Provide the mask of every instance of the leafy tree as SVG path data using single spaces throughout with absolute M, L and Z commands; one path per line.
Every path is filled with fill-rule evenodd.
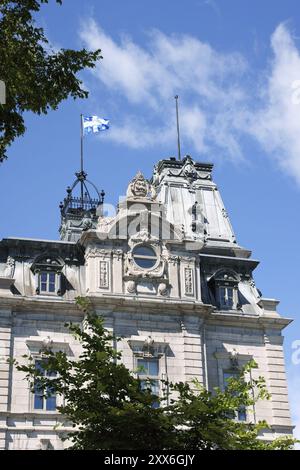
M 101 58 L 101 50 L 90 52 L 85 49 L 80 50 L 64 49 L 53 51 L 41 27 L 37 27 L 33 15 L 39 12 L 42 3 L 48 3 L 48 0 L 1 0 L 0 7 L 0 79 L 6 84 L 6 104 L 0 106 L 0 162 L 7 158 L 6 151 L 14 140 L 25 133 L 25 127 L 23 113 L 27 111 L 31 111 L 36 114 L 47 113 L 50 109 L 56 110 L 61 101 L 69 97 L 75 98 L 86 98 L 89 93 L 82 88 L 82 83 L 77 77 L 77 73 L 87 67 L 92 68 L 97 60 Z M 56 3 L 61 4 L 63 0 L 56 0 Z
M 295 441 L 289 438 L 283 438 L 268 442 L 258 439 L 259 432 L 268 427 L 267 423 L 253 424 L 235 421 L 232 417 L 238 408 L 252 406 L 257 400 L 269 398 L 263 377 L 247 382 L 247 375 L 256 363 L 249 363 L 241 373 L 240 377 L 229 379 L 225 392 L 217 388 L 212 393 L 207 391 L 196 381 L 191 383 L 166 384 L 173 395 L 169 405 L 165 398 L 159 399 L 149 390 L 142 390 L 139 379 L 120 362 L 121 354 L 114 349 L 113 344 L 118 340 L 103 327 L 103 319 L 95 314 L 86 298 L 78 298 L 76 302 L 85 315 L 83 323 L 67 325 L 82 346 L 82 352 L 78 359 L 69 359 L 64 351 L 53 353 L 50 348 L 43 351 L 43 366 L 52 376 L 43 374 L 40 369 L 35 367 L 34 360 L 31 356 L 24 356 L 27 365 L 22 365 L 14 360 L 18 370 L 25 372 L 32 390 L 38 386 L 43 391 L 48 390 L 48 395 L 54 392 L 64 398 L 64 404 L 58 408 L 68 422 L 73 422 L 74 431 L 68 435 L 74 449 L 97 449 L 110 450 L 119 449 L 148 450 L 152 449 L 171 450 L 257 449 L 262 450 L 291 449 Z M 153 407 L 158 400 L 161 404 L 160 408 Z M 58 373 L 53 378 L 53 372 Z

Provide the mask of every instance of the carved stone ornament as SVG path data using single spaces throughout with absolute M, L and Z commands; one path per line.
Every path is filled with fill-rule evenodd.
M 166 283 L 160 283 L 158 286 L 158 291 L 161 296 L 166 296 L 168 294 L 168 290 L 167 285 Z
M 184 269 L 184 274 L 185 290 L 185 294 L 188 295 L 192 295 L 194 294 L 193 277 L 193 270 L 190 268 L 188 267 Z
M 229 357 L 230 363 L 233 370 L 237 370 L 239 368 L 238 353 L 235 348 L 231 352 L 230 350 Z
M 123 255 L 123 251 L 120 249 L 115 249 L 113 250 L 112 251 L 113 256 L 118 262 L 121 258 L 122 260 Z
M 108 288 L 109 286 L 109 265 L 107 261 L 100 261 L 99 270 L 99 287 L 102 288 Z
M 111 250 L 108 250 L 96 248 L 91 248 L 87 251 L 86 255 L 86 258 L 98 257 L 103 258 L 109 257 L 111 254 Z
M 13 278 L 15 267 L 15 259 L 10 256 L 8 256 L 6 264 L 6 267 L 4 272 L 4 276 L 9 278 Z
M 43 338 L 42 343 L 42 348 L 45 350 L 51 350 L 53 346 L 53 341 L 50 336 L 46 336 L 48 337 Z
M 136 291 L 136 285 L 134 281 L 129 281 L 127 284 L 127 292 L 131 294 L 135 293 Z
M 192 162 L 188 162 L 184 167 L 183 172 L 183 174 L 188 180 L 193 181 L 199 178 L 199 176 Z
M 147 229 L 143 229 L 136 233 L 135 233 L 129 238 L 128 242 L 129 246 L 134 246 L 138 243 L 152 242 L 150 243 L 158 246 L 159 242 L 159 241 L 158 237 L 154 237 L 152 234 L 151 235 Z
M 180 259 L 180 257 L 175 255 L 170 255 L 167 259 L 169 263 L 171 263 L 173 265 L 177 265 L 179 263 Z
M 138 172 L 129 185 L 127 191 L 126 196 L 129 198 L 146 198 L 152 200 L 156 199 L 156 192 L 154 188 L 145 178 L 141 172 Z
M 138 278 L 159 278 L 163 276 L 165 271 L 166 263 L 161 257 L 159 253 L 155 250 L 157 254 L 159 261 L 154 268 L 148 269 L 143 268 L 139 266 L 135 263 L 131 252 L 129 252 L 125 258 L 125 274 L 131 276 Z M 154 248 L 153 243 L 151 243 L 152 248 Z
M 189 183 L 190 184 L 200 178 L 198 171 L 196 170 L 194 162 L 190 156 L 185 157 L 185 162 L 183 166 L 178 173 L 174 173 L 170 171 L 169 174 L 171 176 L 183 177 L 187 179 Z
M 89 230 L 89 229 L 93 228 L 93 222 L 91 216 L 88 214 L 86 214 L 83 219 L 82 222 L 82 230 L 85 231 Z

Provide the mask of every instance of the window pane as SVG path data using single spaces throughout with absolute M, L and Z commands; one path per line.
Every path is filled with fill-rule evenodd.
M 159 396 L 159 381 L 157 380 L 144 380 L 140 382 L 141 386 L 141 389 L 144 390 L 149 390 L 152 394 L 157 396 L 158 398 Z M 154 401 L 152 404 L 152 408 L 156 408 L 155 409 L 159 408 L 160 404 L 158 401 Z
M 142 268 L 147 269 L 154 267 L 157 261 L 157 257 L 155 252 L 151 247 L 142 245 L 144 246 L 139 246 L 133 249 L 133 257 L 136 264 Z
M 35 369 L 41 373 L 44 373 L 44 368 L 42 364 L 42 361 L 38 360 L 36 361 L 35 362 Z
M 228 380 L 231 378 L 237 378 L 238 374 L 234 372 L 224 372 L 223 377 L 224 381 L 224 385 L 227 386 L 228 384 Z
M 41 291 L 46 292 L 47 290 L 47 283 L 42 282 L 41 285 Z
M 149 375 L 152 376 L 158 376 L 158 361 L 156 360 L 152 361 L 149 361 Z
M 43 397 L 40 395 L 35 394 L 34 397 L 34 409 L 43 409 Z
M 246 421 L 246 411 L 245 407 L 240 407 L 238 411 L 238 420 L 241 421 Z
M 233 289 L 231 288 L 227 288 L 227 303 L 228 307 L 232 307 L 233 305 Z
M 49 397 L 46 400 L 46 410 L 49 411 L 55 411 L 56 409 L 56 396 L 54 395 Z
M 55 292 L 55 281 L 54 283 L 50 282 L 49 283 L 49 292 Z
M 234 295 L 233 288 L 231 287 L 220 287 L 219 289 L 220 299 L 220 303 L 222 307 L 229 307 L 229 308 L 233 307 L 233 293 Z
M 241 406 L 234 415 L 234 413 L 228 413 L 228 415 L 231 419 L 235 419 L 236 418 L 240 421 L 246 421 L 247 419 L 246 408 L 243 406 Z M 238 378 L 239 374 L 238 373 L 233 371 L 232 372 L 228 371 L 230 372 L 223 372 L 224 387 L 227 388 L 228 384 L 228 380 L 231 378 Z
M 146 360 L 142 359 L 138 359 L 137 364 L 139 369 L 140 368 L 142 369 L 140 370 L 139 371 L 139 375 L 143 375 L 148 374 L 148 364 Z
M 34 409 L 40 409 L 42 410 L 46 408 L 47 411 L 52 411 L 56 410 L 56 395 L 53 391 L 52 387 L 48 386 L 46 391 L 41 387 L 41 383 L 37 378 L 34 387 Z M 37 371 L 48 377 L 54 377 L 58 374 L 54 371 L 46 371 L 43 365 L 44 361 L 38 359 L 35 363 L 35 367 Z M 46 395 L 50 395 L 47 398 Z
M 143 370 L 139 372 L 139 375 L 158 376 L 159 374 L 159 369 L 158 360 L 154 359 L 155 360 L 147 359 L 138 359 L 138 367 L 143 367 Z
M 221 305 L 225 305 L 225 288 L 221 287 L 219 289 L 220 297 L 220 301 Z
M 231 288 L 227 288 L 227 294 L 229 303 L 230 302 L 232 302 L 233 298 L 233 289 Z
M 140 255 L 152 257 L 156 257 L 156 255 L 154 251 L 151 247 L 143 246 L 139 246 L 134 249 L 134 255 Z
M 54 293 L 56 290 L 56 273 L 54 272 L 41 272 L 40 275 L 40 290 L 41 292 L 45 292 Z
M 149 269 L 150 268 L 154 267 L 156 263 L 156 259 L 150 259 L 144 258 L 134 257 L 134 259 L 137 265 L 143 268 Z

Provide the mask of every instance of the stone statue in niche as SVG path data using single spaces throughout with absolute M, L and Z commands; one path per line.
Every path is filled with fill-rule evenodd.
M 6 267 L 4 272 L 4 276 L 9 278 L 13 278 L 15 267 L 15 259 L 10 256 L 8 256 L 6 264 Z
M 127 191 L 126 196 L 128 197 L 141 198 L 146 198 L 152 200 L 156 199 L 156 192 L 153 186 L 148 182 L 140 171 L 139 171 L 133 179 L 129 185 Z

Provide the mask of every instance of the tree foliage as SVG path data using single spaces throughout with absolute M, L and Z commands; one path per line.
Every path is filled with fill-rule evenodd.
M 159 399 L 150 390 L 142 390 L 140 380 L 120 362 L 122 356 L 114 347 L 115 341 L 120 340 L 103 327 L 103 319 L 95 314 L 86 298 L 78 298 L 76 302 L 85 315 L 83 323 L 66 325 L 81 344 L 82 351 L 78 359 L 69 358 L 65 352 L 53 352 L 50 348 L 42 351 L 44 368 L 49 372 L 57 372 L 56 377 L 50 378 L 42 374 L 35 366 L 33 357 L 24 355 L 25 365 L 13 361 L 19 370 L 25 372 L 33 392 L 38 380 L 41 389 L 55 391 L 58 396 L 64 397 L 63 405 L 58 408 L 68 422 L 73 422 L 74 431 L 68 435 L 74 449 L 91 449 L 114 450 L 118 449 L 149 450 L 153 449 L 170 450 L 182 450 L 247 449 L 256 450 L 291 449 L 295 441 L 290 438 L 281 438 L 268 442 L 258 439 L 260 431 L 269 427 L 265 421 L 255 424 L 235 421 L 232 417 L 241 406 L 249 408 L 254 405 L 256 401 L 269 398 L 263 377 L 248 381 L 249 372 L 257 365 L 252 362 L 245 367 L 238 378 L 231 378 L 225 391 L 216 388 L 213 392 L 206 391 L 197 381 L 189 383 L 165 384 L 164 389 L 171 392 L 171 400 L 166 400 L 166 396 Z M 159 400 L 160 408 L 152 406 Z
M 43 28 L 37 27 L 33 16 L 40 10 L 42 3 L 48 3 L 48 0 L 1 0 L 0 7 L 0 79 L 6 84 L 6 103 L 0 106 L 0 162 L 6 158 L 6 151 L 16 137 L 23 135 L 25 131 L 25 127 L 23 115 L 27 110 L 37 114 L 46 114 L 50 109 L 56 110 L 61 101 L 69 97 L 75 98 L 86 98 L 89 93 L 82 88 L 82 83 L 76 74 L 85 68 L 94 67 L 97 60 L 101 58 L 101 50 L 90 52 L 85 49 L 80 50 L 62 49 L 54 52 L 45 35 Z M 63 0 L 55 0 L 59 5 Z

